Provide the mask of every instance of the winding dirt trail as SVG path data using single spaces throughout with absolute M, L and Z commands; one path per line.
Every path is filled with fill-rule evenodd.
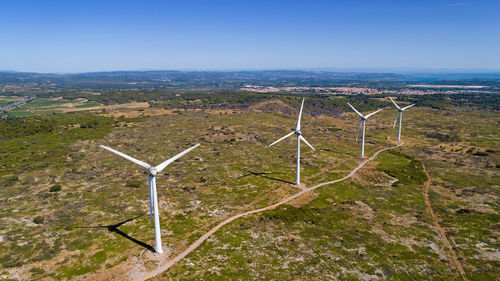
M 434 225 L 440 234 L 442 238 L 444 245 L 448 248 L 451 259 L 453 263 L 458 270 L 463 280 L 468 281 L 462 266 L 457 257 L 456 253 L 453 248 L 446 235 L 445 229 L 439 224 L 439 221 L 432 208 L 429 197 L 429 192 L 431 184 L 431 178 L 428 172 L 424 163 L 422 162 L 423 169 L 428 178 L 424 186 L 423 193 L 425 199 L 425 203 L 428 211 L 431 216 Z
M 402 146 L 405 143 L 402 141 L 395 146 L 382 149 L 376 152 L 369 158 L 362 162 L 347 175 L 339 179 L 321 183 L 310 188 L 304 188 L 299 192 L 286 198 L 281 201 L 271 205 L 239 214 L 233 216 L 223 221 L 204 234 L 184 251 L 173 258 L 161 264 L 152 271 L 140 273 L 134 273 L 131 280 L 145 280 L 156 276 L 167 270 L 197 248 L 208 238 L 225 225 L 241 217 L 273 209 L 279 206 L 287 203 L 297 198 L 305 193 L 312 191 L 322 186 L 343 181 L 351 177 L 367 163 L 376 158 L 381 152 Z

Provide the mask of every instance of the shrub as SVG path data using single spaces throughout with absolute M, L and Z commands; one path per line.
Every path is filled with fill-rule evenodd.
M 436 139 L 443 142 L 459 142 L 461 139 L 459 135 L 455 134 L 447 135 L 449 134 L 442 134 L 438 132 L 427 132 L 426 134 L 428 137 Z
M 3 185 L 7 187 L 12 185 L 19 180 L 18 177 L 19 176 L 14 175 L 13 176 L 7 177 L 7 178 L 3 180 Z
M 46 272 L 41 268 L 38 268 L 34 267 L 29 270 L 29 271 L 36 274 L 42 274 Z
M 42 224 L 44 221 L 44 217 L 42 216 L 36 216 L 33 220 L 34 223 L 38 224 Z
M 58 192 L 62 190 L 62 188 L 60 184 L 55 184 L 51 186 L 49 190 L 49 192 Z

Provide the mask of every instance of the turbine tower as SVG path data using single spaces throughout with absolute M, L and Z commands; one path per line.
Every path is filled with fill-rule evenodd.
M 296 127 L 296 129 L 279 139 L 269 145 L 268 147 L 270 147 L 283 140 L 293 135 L 294 133 L 297 137 L 297 150 L 296 169 L 296 185 L 300 187 L 300 142 L 301 140 L 312 149 L 315 150 L 313 146 L 302 136 L 301 127 L 301 117 L 304 103 L 304 99 L 303 98 L 302 102 L 298 119 Z
M 398 137 L 397 141 L 400 141 L 401 132 L 402 122 L 402 115 L 403 111 L 415 105 L 416 104 L 412 104 L 408 106 L 402 108 L 397 105 L 393 99 L 389 97 L 389 98 L 396 107 L 398 111 L 396 115 L 396 116 L 393 127 L 394 128 L 399 116 L 399 124 L 398 133 Z
M 349 103 L 347 104 L 359 115 L 360 119 L 356 137 L 356 142 L 358 141 L 359 133 L 362 126 L 362 133 L 361 152 L 361 157 L 364 157 L 364 151 L 365 133 L 365 123 L 368 118 L 373 115 L 379 112 L 384 109 L 379 109 L 374 112 L 371 113 L 366 115 L 367 116 L 363 115 L 358 111 Z
M 154 215 L 155 237 L 155 252 L 159 254 L 163 253 L 162 247 L 160 226 L 158 205 L 156 183 L 156 175 L 160 172 L 171 163 L 200 145 L 201 144 L 197 144 L 182 152 L 158 165 L 154 167 L 146 163 L 113 149 L 103 145 L 99 146 L 103 148 L 137 164 L 142 167 L 148 170 L 149 199 L 150 213 L 150 219 L 153 219 L 153 213 Z

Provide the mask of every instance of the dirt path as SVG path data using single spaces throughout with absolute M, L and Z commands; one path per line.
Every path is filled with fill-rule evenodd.
M 400 142 L 398 145 L 382 149 L 373 154 L 374 155 L 362 162 L 347 175 L 339 179 L 321 183 L 310 188 L 304 188 L 299 192 L 286 198 L 281 201 L 269 206 L 245 212 L 231 217 L 223 221 L 207 232 L 181 253 L 164 263 L 162 263 L 152 271 L 139 273 L 132 273 L 131 280 L 145 280 L 156 276 L 167 270 L 201 245 L 205 240 L 225 225 L 241 217 L 273 209 L 279 206 L 287 203 L 297 198 L 305 193 L 312 191 L 322 186 L 343 181 L 351 177 L 367 163 L 376 158 L 381 152 L 402 146 L 405 142 Z
M 422 161 L 423 169 L 428 178 L 428 179 L 424 186 L 423 194 L 425 199 L 425 203 L 428 211 L 431 216 L 433 223 L 435 227 L 439 232 L 446 247 L 448 248 L 451 259 L 453 263 L 458 270 L 463 280 L 468 281 L 462 266 L 458 259 L 456 254 L 453 248 L 446 235 L 445 229 L 439 224 L 439 221 L 432 208 L 429 197 L 429 192 L 431 184 L 431 178 L 429 174 L 426 169 L 426 167 Z

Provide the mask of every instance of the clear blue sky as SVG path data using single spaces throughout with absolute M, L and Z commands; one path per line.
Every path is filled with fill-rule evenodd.
M 241 1 L 138 1 L 101 1 L 0 0 L 0 69 L 9 70 L 45 72 L 69 72 L 156 69 L 263 69 L 316 68 L 389 68 L 410 67 L 425 68 L 500 69 L 500 0 L 475 1 L 471 0 L 359 1 L 259 1 L 255 0 Z

